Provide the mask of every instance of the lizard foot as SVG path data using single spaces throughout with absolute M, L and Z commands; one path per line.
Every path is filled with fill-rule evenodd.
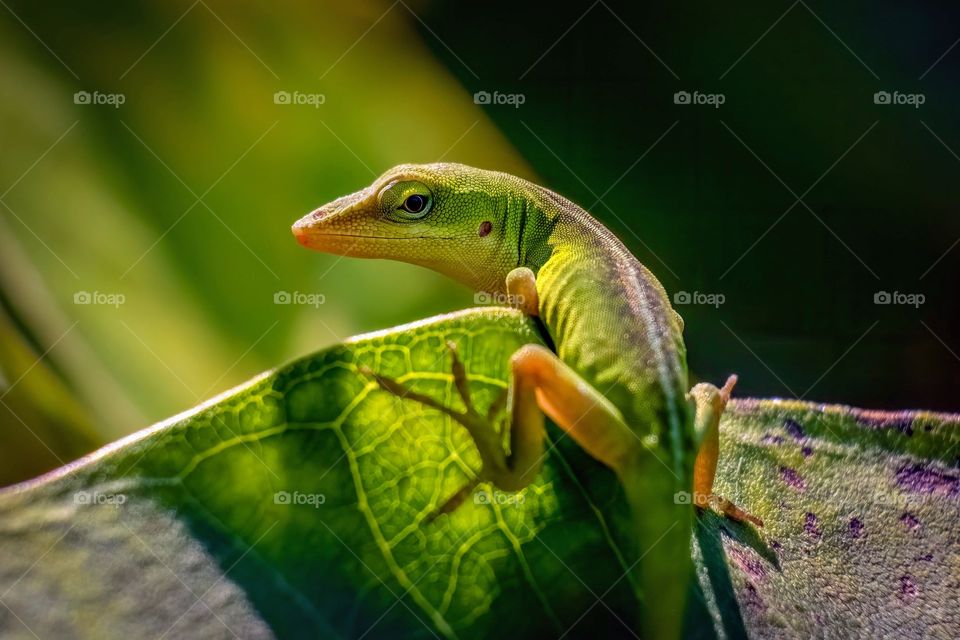
M 745 511 L 734 503 L 727 499 L 716 494 L 709 494 L 698 499 L 697 506 L 703 508 L 709 508 L 711 507 L 719 513 L 736 521 L 741 522 L 749 522 L 761 528 L 764 526 L 763 520 Z
M 426 517 L 425 522 L 429 524 L 439 516 L 453 512 L 464 502 L 478 484 L 488 479 L 486 469 L 505 465 L 505 455 L 500 439 L 500 433 L 494 426 L 497 418 L 505 409 L 508 395 L 506 388 L 494 401 L 484 416 L 475 409 L 471 396 L 465 366 L 459 357 L 455 343 L 447 340 L 446 345 L 452 356 L 452 372 L 454 385 L 465 407 L 464 411 L 458 411 L 428 396 L 414 391 L 396 380 L 376 373 L 366 367 L 361 367 L 360 372 L 376 381 L 381 389 L 401 399 L 411 400 L 441 412 L 465 427 L 477 446 L 483 465 L 478 475 L 457 491 L 440 506 Z

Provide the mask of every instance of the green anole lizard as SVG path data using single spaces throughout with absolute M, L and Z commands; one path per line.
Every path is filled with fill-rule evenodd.
M 544 456 L 544 413 L 595 458 L 610 467 L 620 479 L 633 516 L 641 560 L 636 569 L 645 611 L 640 623 L 647 637 L 670 638 L 680 634 L 690 569 L 691 502 L 700 507 L 713 505 L 732 518 L 763 524 L 728 501 L 711 494 L 718 456 L 719 420 L 736 379 L 732 375 L 722 389 L 702 383 L 687 391 L 686 352 L 682 337 L 683 321 L 671 306 L 662 285 L 613 234 L 580 207 L 552 191 L 513 176 L 457 164 L 397 165 L 364 189 L 320 207 L 294 224 L 293 233 L 305 247 L 341 255 L 399 260 L 424 266 L 455 278 L 478 291 L 508 295 L 526 313 L 540 318 L 556 350 L 528 344 L 511 355 L 509 394 L 484 416 L 472 407 L 463 364 L 453 350 L 453 375 L 467 411 L 457 411 L 371 372 L 384 390 L 441 410 L 468 429 L 483 462 L 476 481 L 488 481 L 502 490 L 519 490 L 534 480 Z M 509 435 L 509 452 L 504 451 L 496 422 L 502 410 Z M 440 513 L 455 509 L 476 483 L 471 484 L 441 507 Z

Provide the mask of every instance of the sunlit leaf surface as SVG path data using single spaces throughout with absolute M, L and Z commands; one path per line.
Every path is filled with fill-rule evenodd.
M 638 605 L 627 570 L 639 553 L 630 543 L 624 504 L 614 477 L 551 427 L 548 460 L 538 481 L 518 494 L 502 494 L 483 484 L 456 512 L 427 523 L 426 515 L 469 480 L 479 460 L 463 429 L 420 405 L 389 396 L 357 371 L 362 364 L 456 405 L 445 340 L 456 341 L 466 362 L 476 403 L 484 408 L 505 386 L 507 356 L 521 344 L 540 341 L 533 324 L 511 311 L 487 309 L 458 313 L 353 340 L 282 367 L 181 416 L 177 416 L 40 480 L 0 493 L 0 583 L 9 586 L 0 609 L 0 631 L 14 637 L 222 637 L 461 638 L 500 637 L 631 637 Z M 766 520 L 760 532 L 702 513 L 694 546 L 699 576 L 693 587 L 689 635 L 816 636 L 846 633 L 957 636 L 958 552 L 957 418 L 930 414 L 874 414 L 793 402 L 743 400 L 733 404 L 724 421 L 718 490 Z

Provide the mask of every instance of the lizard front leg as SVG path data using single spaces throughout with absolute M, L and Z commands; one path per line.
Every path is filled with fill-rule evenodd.
M 532 270 L 526 267 L 517 267 L 508 273 L 506 280 L 506 286 L 509 300 L 514 307 L 520 309 L 526 316 L 539 316 L 539 300 L 536 285 L 536 278 Z

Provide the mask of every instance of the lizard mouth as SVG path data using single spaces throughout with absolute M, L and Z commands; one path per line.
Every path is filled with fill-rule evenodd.
M 308 228 L 297 223 L 292 227 L 292 231 L 298 243 L 305 247 L 325 251 L 338 250 L 348 252 L 358 243 L 364 240 L 383 241 L 436 240 L 454 240 L 454 237 L 446 236 L 420 235 L 412 236 L 388 236 L 336 233 L 328 233 L 321 230 Z
M 315 237 L 357 238 L 383 240 L 412 240 L 421 239 L 444 240 L 451 240 L 455 239 L 454 237 L 440 236 L 380 236 L 352 234 L 338 234 L 316 233 Z M 309 233 L 302 235 L 295 230 L 294 233 L 298 240 L 305 236 L 309 238 Z
M 385 235 L 342 233 L 330 224 L 324 224 L 325 220 L 332 217 L 333 212 L 325 211 L 321 208 L 303 217 L 292 226 L 291 230 L 300 245 L 305 247 L 326 252 L 337 253 L 348 255 L 353 253 L 354 249 L 363 249 L 362 242 L 426 240 L 452 240 L 456 238 L 450 236 L 428 235 Z

